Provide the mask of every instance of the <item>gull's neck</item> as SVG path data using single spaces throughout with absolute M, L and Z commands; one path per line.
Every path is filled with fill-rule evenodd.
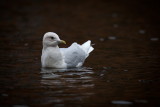
M 56 46 L 43 46 L 42 52 L 46 51 L 48 49 L 57 50 L 58 51 L 59 50 L 59 46 L 58 45 Z

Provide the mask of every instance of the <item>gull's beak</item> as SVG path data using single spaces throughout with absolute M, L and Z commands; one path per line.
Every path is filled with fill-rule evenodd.
M 63 40 L 60 40 L 60 43 L 66 44 L 67 43 Z

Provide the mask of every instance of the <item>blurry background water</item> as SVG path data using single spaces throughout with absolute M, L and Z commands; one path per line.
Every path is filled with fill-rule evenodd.
M 83 106 L 98 106 L 119 107 L 123 106 L 150 107 L 156 107 L 160 106 L 160 90 L 159 86 L 160 82 L 160 67 L 159 63 L 160 59 L 160 44 L 159 40 L 160 34 L 160 11 L 158 2 L 151 0 L 134 0 L 130 1 L 126 0 L 47 0 L 13 0 L 2 0 L 0 4 L 1 11 L 0 22 L 0 93 L 0 106 L 26 107 L 39 106 L 53 106 L 57 107 L 72 106 L 80 107 Z M 44 33 L 49 31 L 56 32 L 63 40 L 67 41 L 67 45 L 60 45 L 60 47 L 67 47 L 74 42 L 82 43 L 88 40 L 91 40 L 95 49 L 88 58 L 82 68 L 78 69 L 61 70 L 55 69 L 45 69 L 41 68 L 40 60 L 42 45 L 41 41 Z

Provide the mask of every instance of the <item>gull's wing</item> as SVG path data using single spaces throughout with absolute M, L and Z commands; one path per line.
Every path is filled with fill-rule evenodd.
M 73 43 L 70 47 L 66 48 L 60 48 L 61 51 L 63 56 L 64 56 L 65 63 L 66 63 L 68 68 L 73 67 L 78 67 L 82 65 L 86 57 L 87 56 L 85 52 L 81 47 L 79 44 L 75 43 Z
M 67 65 L 67 67 L 79 67 L 83 65 L 81 64 L 83 64 L 85 60 L 88 56 L 91 51 L 93 51 L 94 48 L 91 46 L 91 42 L 90 40 L 81 45 L 77 44 L 78 43 L 73 43 L 70 47 L 66 48 L 60 48 L 60 50 L 62 54 L 64 57 L 65 62 Z

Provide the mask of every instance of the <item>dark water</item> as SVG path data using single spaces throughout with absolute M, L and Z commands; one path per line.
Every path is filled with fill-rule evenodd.
M 68 106 L 79 107 L 84 106 L 107 107 L 128 107 L 132 106 L 139 107 L 156 107 L 160 106 L 160 87 L 160 67 L 159 63 L 160 59 L 160 23 L 159 6 L 157 2 L 143 0 L 139 1 L 129 1 L 125 0 L 119 1 L 104 0 L 86 1 L 62 1 L 44 1 L 40 0 L 30 1 L 10 1 L 6 0 L 1 2 L 0 6 L 1 10 L 0 26 L 1 30 L 0 35 L 0 102 L 1 107 L 9 106 L 16 107 L 31 107 L 36 106 L 43 107 L 61 107 Z M 67 42 L 67 45 L 62 45 L 59 47 L 67 47 L 74 42 L 82 43 L 90 39 L 93 43 L 95 49 L 88 58 L 82 68 L 76 69 L 61 70 L 59 69 L 45 69 L 41 68 L 40 60 L 42 45 L 41 41 L 44 33 L 49 31 L 56 32 L 61 38 Z

